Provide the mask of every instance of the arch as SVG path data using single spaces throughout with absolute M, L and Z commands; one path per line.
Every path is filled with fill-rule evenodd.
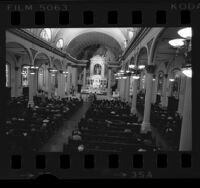
M 68 46 L 65 46 L 64 49 L 65 50 L 74 57 L 78 57 L 80 54 L 80 52 L 89 47 L 90 47 L 95 50 L 95 48 L 99 49 L 101 47 L 105 47 L 109 49 L 114 55 L 116 58 L 121 52 L 122 54 L 122 48 L 118 42 L 114 37 L 109 35 L 105 33 L 99 32 L 89 31 L 85 33 L 83 33 L 81 34 L 72 39 L 69 43 Z
M 30 52 L 28 48 L 27 48 L 22 44 L 18 42 L 7 42 L 6 45 L 6 51 L 7 51 L 12 54 L 18 54 L 18 56 L 22 56 L 27 55 L 29 60 L 29 63 L 27 64 L 32 64 L 32 59 L 33 59 Z
M 148 48 L 146 46 L 142 46 L 144 47 L 141 47 L 138 53 L 137 58 L 136 64 L 139 65 L 143 64 L 146 65 L 148 64 Z
M 167 28 L 161 28 L 161 30 L 156 34 L 158 35 L 154 36 L 152 44 L 150 50 L 149 59 L 150 57 L 150 62 L 151 62 L 155 63 L 154 62 L 153 59 L 154 61 L 154 57 L 156 50 L 157 45 L 159 42 L 159 40 L 158 40 L 162 34 L 163 34 L 166 29 Z
M 44 64 L 47 65 L 49 65 L 50 67 L 51 62 L 50 57 L 46 54 L 42 52 L 38 52 L 35 56 L 34 61 L 33 61 L 35 66 L 38 66 L 39 67 L 43 65 Z M 41 61 L 37 61 L 37 59 L 40 60 L 44 60 L 44 62 L 42 63 Z

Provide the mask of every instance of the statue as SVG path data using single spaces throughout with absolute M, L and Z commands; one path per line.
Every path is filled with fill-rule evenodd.
M 97 63 L 94 67 L 94 75 L 101 75 L 101 66 L 98 64 Z

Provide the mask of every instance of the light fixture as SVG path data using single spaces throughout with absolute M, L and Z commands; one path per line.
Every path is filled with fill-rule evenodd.
M 182 67 L 182 73 L 186 76 L 190 78 L 192 77 L 192 69 L 191 64 L 187 64 L 186 66 Z
M 127 79 L 127 77 L 125 76 L 123 76 L 122 79 Z
M 176 80 L 174 78 L 170 78 L 169 80 L 170 82 L 174 82 Z
M 136 65 L 130 64 L 129 67 L 131 69 L 133 69 L 135 66 Z
M 124 73 L 124 70 L 121 70 L 118 72 L 123 73 Z
M 25 66 L 23 68 L 27 69 L 31 66 Z
M 138 67 L 140 70 L 145 68 L 145 65 L 139 65 Z
M 132 78 L 135 79 L 139 79 L 140 78 L 139 75 L 133 75 Z
M 185 27 L 187 28 L 180 29 L 178 32 L 178 34 L 182 37 L 187 39 L 191 39 L 192 35 L 192 28 L 190 27 Z
M 169 44 L 172 46 L 176 48 L 179 48 L 184 45 L 184 40 L 186 39 L 178 38 L 177 39 L 173 39 L 169 41 Z

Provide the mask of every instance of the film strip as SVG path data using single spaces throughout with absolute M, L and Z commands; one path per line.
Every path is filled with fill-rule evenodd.
M 42 49 L 48 50 L 53 54 L 72 62 L 71 68 L 76 67 L 83 62 L 69 56 L 63 56 L 63 52 L 49 45 L 43 40 L 32 38 L 29 31 L 23 31 L 24 28 L 38 29 L 45 28 L 67 29 L 74 28 L 90 29 L 99 28 L 100 31 L 103 28 L 111 29 L 116 28 L 146 28 L 146 33 L 137 36 L 143 37 L 153 28 L 188 28 L 192 28 L 192 65 L 194 73 L 192 83 L 199 79 L 198 70 L 198 51 L 200 27 L 198 23 L 200 3 L 192 2 L 162 2 L 156 1 L 152 2 L 148 1 L 142 2 L 126 1 L 120 2 L 108 1 L 104 2 L 98 1 L 93 2 L 89 1 L 67 1 L 25 2 L 20 1 L 18 2 L 1 2 L 0 7 L 1 41 L 0 39 L 1 77 L 1 91 L 2 95 L 1 100 L 2 116 L 1 121 L 2 127 L 5 125 L 7 93 L 5 85 L 6 81 L 7 43 L 9 36 L 16 35 L 32 43 L 32 55 L 38 53 L 34 51 L 38 45 L 38 51 Z M 180 148 L 170 151 L 161 150 L 142 152 L 127 150 L 123 152 L 102 152 L 97 150 L 89 151 L 72 151 L 54 152 L 14 151 L 8 150 L 7 146 L 2 138 L 1 144 L 0 179 L 35 179 L 45 174 L 52 175 L 58 178 L 64 179 L 95 178 L 122 178 L 141 179 L 164 178 L 199 178 L 199 135 L 198 116 L 198 111 L 192 110 L 192 139 L 192 149 L 184 149 L 180 151 Z M 197 84 L 193 84 L 192 101 L 195 101 L 192 108 L 196 105 L 198 110 L 198 80 Z M 20 53 L 24 53 L 20 47 L 15 45 L 10 45 L 9 48 L 15 48 L 20 50 L 14 53 L 12 49 L 8 52 L 13 53 L 20 58 Z M 127 53 L 130 53 L 131 48 L 137 51 L 137 48 L 134 49 L 134 44 L 140 46 L 135 40 Z M 168 40 L 171 36 L 166 34 L 162 40 Z M 124 54 L 124 58 L 121 62 L 127 60 Z M 185 132 L 189 134 L 190 128 Z M 92 34 L 90 37 L 98 37 Z M 104 36 L 104 42 L 108 39 Z M 151 50 L 151 42 L 145 45 L 150 45 Z M 72 49 L 72 53 L 77 54 Z M 82 42 L 78 40 L 74 42 Z M 78 46 L 75 50 L 79 50 Z M 98 29 L 93 31 L 98 32 Z M 87 39 L 91 38 L 86 36 Z

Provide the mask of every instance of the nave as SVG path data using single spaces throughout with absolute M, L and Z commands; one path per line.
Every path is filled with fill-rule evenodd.
M 10 151 L 20 152 L 24 151 L 51 152 L 88 152 L 92 151 L 105 152 L 118 152 L 132 151 L 136 152 L 177 151 L 192 151 L 192 130 L 191 87 L 192 77 L 191 54 L 192 46 L 191 42 L 192 32 L 191 28 L 175 27 L 171 28 L 155 27 L 149 28 L 144 28 L 35 28 L 29 29 L 23 28 L 6 30 L 6 37 L 5 84 L 5 94 L 3 100 L 5 107 L 0 133 L 3 140 L 1 144 L 5 151 Z

